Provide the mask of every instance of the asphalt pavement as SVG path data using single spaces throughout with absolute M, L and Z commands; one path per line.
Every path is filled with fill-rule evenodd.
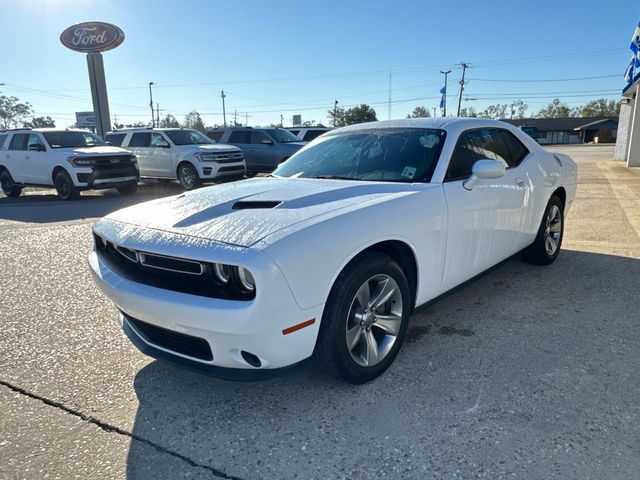
M 0 197 L 0 479 L 52 478 L 133 479 L 169 478 L 304 479 L 474 479 L 631 479 L 640 473 L 640 323 L 638 286 L 640 282 L 640 171 L 612 161 L 612 146 L 557 147 L 576 158 L 581 172 L 577 202 L 567 218 L 563 251 L 551 267 L 530 266 L 516 258 L 433 305 L 414 314 L 403 349 L 386 375 L 364 386 L 346 385 L 326 376 L 308 362 L 279 378 L 257 383 L 233 383 L 202 376 L 151 359 L 138 352 L 121 333 L 114 306 L 93 286 L 85 261 L 91 247 L 90 226 L 95 219 L 125 205 L 179 192 L 178 185 L 143 184 L 135 197 L 122 198 L 113 192 L 85 192 L 77 203 L 59 202 L 50 191 L 30 190 L 17 200 Z

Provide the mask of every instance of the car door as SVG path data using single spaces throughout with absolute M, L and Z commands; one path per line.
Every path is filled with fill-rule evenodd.
M 237 146 L 242 150 L 246 161 L 247 171 L 255 171 L 257 170 L 256 166 L 258 165 L 256 158 L 256 152 L 250 142 L 250 130 L 235 130 L 230 132 L 228 140 L 225 143 Z
M 443 283 L 445 290 L 449 289 L 480 273 L 522 249 L 524 234 L 522 230 L 523 213 L 529 193 L 529 186 L 518 170 L 509 167 L 510 153 L 503 140 L 501 129 L 484 128 L 464 131 L 459 137 L 450 160 L 443 185 L 448 211 L 448 222 L 447 245 Z M 470 191 L 462 185 L 470 177 L 473 164 L 480 159 L 493 159 L 504 163 L 507 169 L 503 177 L 495 179 L 478 181 Z
M 27 151 L 25 154 L 25 168 L 28 170 L 32 183 L 47 185 L 53 185 L 52 174 L 52 166 L 49 160 L 50 156 L 47 152 L 47 148 L 43 139 L 38 133 L 29 133 L 27 143 Z
M 160 132 L 152 132 L 150 140 L 150 144 L 148 149 L 149 163 L 153 167 L 150 167 L 156 176 L 163 177 L 171 177 L 175 178 L 176 172 L 173 167 L 172 156 L 172 149 L 169 140 Z
M 134 132 L 129 140 L 127 148 L 129 150 L 136 155 L 137 159 L 140 176 L 154 176 L 153 163 L 149 157 L 149 147 L 151 139 L 151 132 Z
M 5 158 L 5 163 L 14 181 L 18 183 L 35 183 L 33 180 L 33 173 L 26 164 L 25 157 L 27 153 L 27 147 L 29 135 L 28 133 L 15 133 L 10 141 L 6 151 L 4 152 Z
M 273 139 L 267 133 L 257 130 L 250 132 L 250 148 L 252 152 L 252 168 L 247 169 L 263 172 L 272 172 L 279 160 L 277 147 Z

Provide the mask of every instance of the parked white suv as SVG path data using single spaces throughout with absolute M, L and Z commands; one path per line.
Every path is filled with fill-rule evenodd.
M 12 197 L 18 197 L 25 186 L 48 187 L 55 186 L 59 197 L 64 200 L 77 199 L 81 190 L 93 189 L 116 188 L 122 195 L 129 195 L 136 192 L 139 175 L 135 155 L 121 148 L 107 145 L 101 138 L 90 132 L 82 130 L 40 129 L 23 129 L 0 131 L 0 184 L 5 195 Z
M 149 128 L 137 128 L 110 132 L 104 137 L 108 143 L 126 148 L 135 154 L 138 160 L 141 177 L 169 180 L 177 179 L 185 189 L 190 190 L 197 187 L 203 182 L 232 177 L 242 178 L 246 172 L 246 166 L 242 149 L 228 145 L 219 145 L 197 130 L 178 128 L 155 129 Z

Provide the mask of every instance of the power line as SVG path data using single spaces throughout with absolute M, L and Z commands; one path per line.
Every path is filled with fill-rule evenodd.
M 525 80 L 503 79 L 472 78 L 468 79 L 471 80 L 483 82 L 493 82 L 516 83 L 532 83 L 555 82 L 576 81 L 589 80 L 609 78 L 616 78 L 622 76 L 618 74 L 609 75 L 586 77 L 563 78 L 555 79 L 531 79 Z

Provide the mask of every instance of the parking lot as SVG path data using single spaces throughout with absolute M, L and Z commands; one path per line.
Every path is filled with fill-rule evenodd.
M 427 478 L 630 479 L 640 471 L 640 325 L 638 312 L 640 276 L 640 173 L 612 160 L 613 146 L 554 147 L 575 157 L 580 169 L 580 185 L 574 206 L 567 219 L 563 251 L 555 264 L 539 268 L 514 259 L 437 303 L 414 314 L 402 352 L 384 376 L 364 386 L 345 385 L 319 372 L 308 362 L 282 377 L 258 383 L 232 383 L 198 375 L 142 356 L 121 333 L 114 306 L 93 286 L 85 261 L 91 247 L 90 226 L 95 219 L 128 204 L 180 192 L 179 185 L 144 184 L 134 197 L 121 198 L 116 192 L 85 192 L 77 202 L 59 202 L 53 190 L 30 190 L 20 198 L 0 198 L 0 478 L 175 478 L 302 479 Z

